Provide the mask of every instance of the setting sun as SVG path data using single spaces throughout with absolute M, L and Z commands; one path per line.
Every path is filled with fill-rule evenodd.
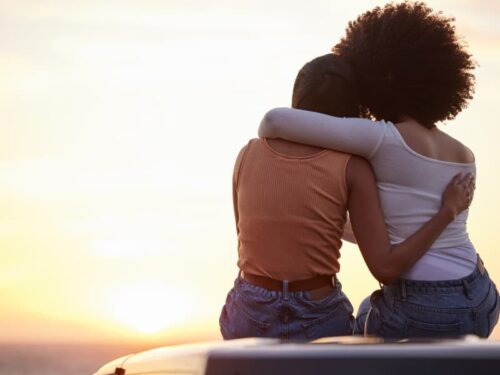
M 289 106 L 294 79 L 301 66 L 315 56 L 326 54 L 343 35 L 348 22 L 364 11 L 389 0 L 291 2 L 282 0 L 268 1 L 90 0 L 0 1 L 0 24 L 4 29 L 0 51 L 0 175 L 0 343 L 83 343 L 161 345 L 222 339 L 218 319 L 227 294 L 237 276 L 237 240 L 231 191 L 234 162 L 239 150 L 253 137 L 265 112 L 274 107 Z M 476 92 L 468 108 L 442 129 L 472 149 L 478 166 L 477 186 L 470 212 L 468 231 L 493 280 L 500 282 L 500 239 L 495 218 L 500 209 L 497 188 L 500 184 L 498 141 L 500 134 L 496 111 L 500 61 L 499 1 L 426 0 L 433 7 L 456 19 L 457 30 L 478 62 Z M 356 245 L 343 245 L 339 278 L 356 311 L 360 302 L 378 287 Z M 491 337 L 500 340 L 500 324 Z
M 140 284 L 126 286 L 119 290 L 111 299 L 110 311 L 115 319 L 126 326 L 135 330 L 140 333 L 149 334 L 153 334 L 180 323 L 185 320 L 188 319 L 194 308 L 193 300 L 176 289 L 165 285 L 144 283 Z

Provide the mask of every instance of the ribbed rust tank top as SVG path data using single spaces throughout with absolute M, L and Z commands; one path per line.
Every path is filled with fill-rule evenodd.
M 346 218 L 348 192 L 345 180 L 345 169 L 350 155 L 330 150 L 323 150 L 311 156 L 303 157 L 294 157 L 281 154 L 272 149 L 265 139 L 253 139 L 243 149 L 235 167 L 234 182 L 239 252 L 238 267 L 245 272 L 268 277 L 279 280 L 298 280 L 310 278 L 319 275 L 331 275 L 338 272 L 342 233 Z

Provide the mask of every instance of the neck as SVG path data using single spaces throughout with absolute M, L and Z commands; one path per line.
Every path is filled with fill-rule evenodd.
M 418 125 L 431 130 L 437 129 L 438 128 L 434 125 L 430 128 L 424 125 L 414 118 L 410 116 L 406 115 L 399 115 L 397 118 L 397 123 L 414 124 L 418 124 Z
M 412 122 L 419 123 L 413 117 L 406 115 L 401 115 L 397 116 L 397 121 L 400 122 Z

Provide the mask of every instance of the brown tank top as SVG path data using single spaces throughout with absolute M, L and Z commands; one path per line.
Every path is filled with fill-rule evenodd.
M 234 179 L 234 193 L 238 235 L 238 267 L 245 272 L 281 280 L 298 280 L 310 278 L 319 275 L 331 275 L 338 272 L 342 233 L 346 219 L 347 202 L 348 194 L 345 179 L 345 168 L 351 155 L 329 150 L 323 150 L 311 156 L 303 157 L 294 157 L 281 154 L 272 149 L 265 139 L 253 139 L 242 150 L 235 166 Z

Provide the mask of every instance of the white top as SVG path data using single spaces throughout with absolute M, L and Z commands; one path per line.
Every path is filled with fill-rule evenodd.
M 286 108 L 278 108 L 268 112 L 259 129 L 259 135 L 263 137 L 276 137 L 363 156 L 371 163 L 377 179 L 380 199 L 391 244 L 400 243 L 410 236 L 437 213 L 441 205 L 443 191 L 453 177 L 460 172 L 476 174 L 475 163 L 459 163 L 436 160 L 417 153 L 408 146 L 392 122 L 350 118 L 338 118 L 318 113 Z M 427 252 L 403 277 L 408 279 L 425 280 L 445 280 L 462 278 L 473 271 L 477 261 L 477 254 L 469 238 L 466 227 L 468 210 L 465 210 L 447 227 Z

